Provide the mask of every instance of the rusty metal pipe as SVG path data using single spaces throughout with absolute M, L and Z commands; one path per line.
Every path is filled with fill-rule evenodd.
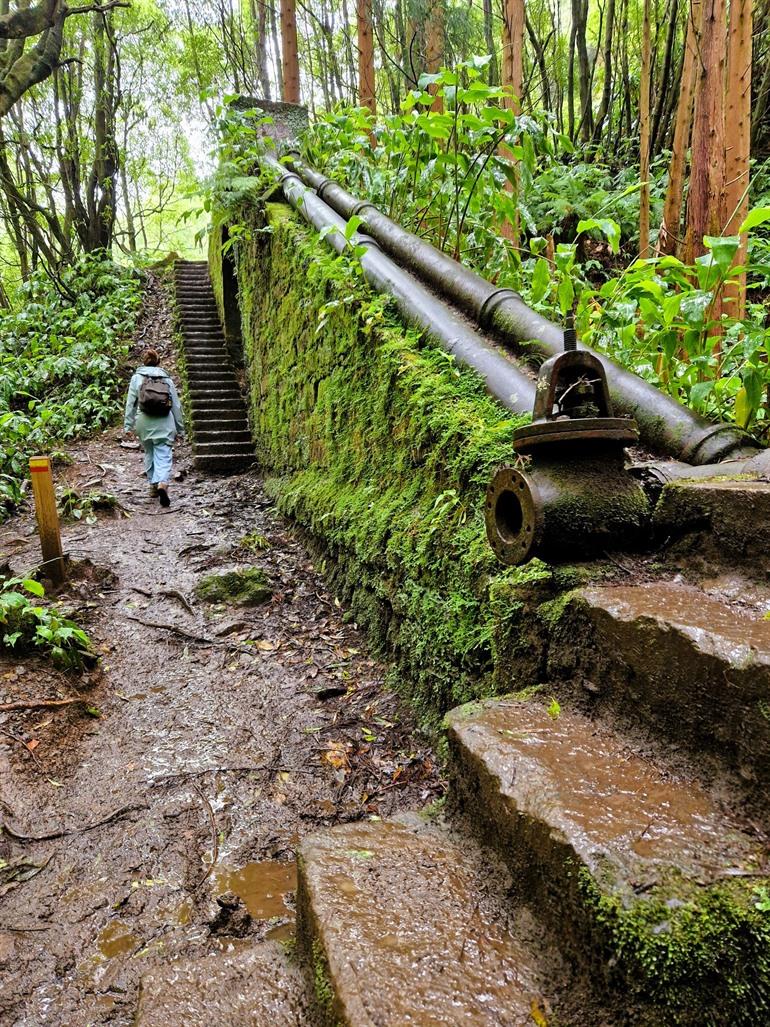
M 593 448 L 590 458 L 581 453 L 581 445 L 563 447 L 558 458 L 534 461 L 524 472 L 512 467 L 502 467 L 496 473 L 487 490 L 485 501 L 485 520 L 488 540 L 499 560 L 505 564 L 517 565 L 535 556 L 572 559 L 587 557 L 611 549 L 639 547 L 650 535 L 650 504 L 641 484 L 627 473 L 621 453 L 616 446 Z
M 563 330 L 527 306 L 517 292 L 509 289 L 499 289 L 430 244 L 404 229 L 368 202 L 359 200 L 337 183 L 311 168 L 298 157 L 291 156 L 292 165 L 301 179 L 345 220 L 356 214 L 363 218 L 363 226 L 387 253 L 457 305 L 476 321 L 482 331 L 491 331 L 516 351 L 526 344 L 528 354 L 533 352 L 542 359 L 552 356 L 563 349 Z M 642 444 L 693 465 L 714 463 L 732 456 L 749 456 L 759 448 L 735 425 L 713 424 L 602 354 L 597 354 L 604 365 L 614 406 L 618 412 L 632 416 L 638 423 Z
M 534 404 L 535 382 L 506 355 L 500 352 L 468 324 L 458 313 L 380 251 L 374 240 L 357 232 L 350 242 L 365 249 L 360 260 L 364 275 L 372 287 L 391 296 L 408 322 L 424 331 L 460 363 L 475 370 L 484 381 L 489 392 L 503 407 L 516 414 L 530 414 Z M 324 241 L 338 253 L 343 253 L 350 244 L 344 234 L 346 222 L 293 172 L 273 157 L 265 154 L 260 161 L 277 175 L 287 201 L 318 231 L 326 230 Z

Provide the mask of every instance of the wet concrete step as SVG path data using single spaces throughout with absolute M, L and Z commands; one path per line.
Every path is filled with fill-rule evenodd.
M 190 395 L 193 406 L 198 403 L 205 402 L 222 403 L 226 405 L 228 402 L 242 400 L 240 391 L 237 387 L 233 386 L 234 387 L 221 389 L 213 388 L 196 388 L 190 389 Z
M 234 419 L 246 419 L 246 407 L 244 401 L 227 403 L 213 400 L 211 401 L 198 401 L 191 406 L 194 418 L 207 419 L 225 418 Z
M 298 949 L 314 979 L 323 1004 L 323 1022 L 356 1027 L 402 1027 L 406 1024 L 533 1027 L 532 1008 L 540 1003 L 534 955 L 526 944 L 509 934 L 505 915 L 490 893 L 493 888 L 476 845 L 455 842 L 448 834 L 415 818 L 405 821 L 360 822 L 326 830 L 303 840 L 299 848 Z
M 229 388 L 240 390 L 239 381 L 231 370 L 220 368 L 214 371 L 208 370 L 188 370 L 188 384 L 191 389 L 202 388 L 217 390 Z
M 219 428 L 212 430 L 205 430 L 204 426 L 199 426 L 196 430 L 196 442 L 201 446 L 206 444 L 232 442 L 243 443 L 252 446 L 251 432 L 245 428 L 230 429 L 226 428 Z
M 224 440 L 207 442 L 201 441 L 196 432 L 195 449 L 195 454 L 200 456 L 235 455 L 239 454 L 246 455 L 253 455 L 253 445 L 250 438 L 243 441 L 236 441 Z
M 688 535 L 674 548 L 678 553 L 691 555 L 697 560 L 708 560 L 711 565 L 738 562 L 752 565 L 752 571 L 766 575 L 770 567 L 770 482 L 761 480 L 720 480 L 674 482 L 665 487 L 655 510 L 654 519 L 661 535 Z
M 143 975 L 140 999 L 135 1022 L 136 1027 L 265 1027 L 309 1027 L 308 1000 L 302 975 L 277 944 L 267 942 L 254 944 L 230 953 L 219 953 L 196 960 L 172 962 L 162 969 Z
M 616 1022 L 701 1024 L 710 1002 L 719 1010 L 713 1023 L 754 1022 L 732 1017 L 741 1004 L 730 984 L 738 961 L 770 958 L 770 939 L 759 931 L 751 896 L 762 873 L 770 868 L 761 840 L 742 831 L 701 788 L 689 780 L 679 781 L 632 751 L 627 740 L 579 713 L 512 699 L 472 705 L 453 711 L 447 717 L 452 795 L 455 806 L 466 815 L 481 839 L 493 843 L 512 870 L 518 891 L 557 940 L 564 955 L 577 966 L 619 1016 L 638 1006 L 638 1016 Z M 694 1006 L 693 1018 L 676 1019 L 674 1011 L 679 1001 Z M 721 961 L 720 954 L 725 945 L 734 945 L 732 960 Z M 713 922 L 713 910 L 723 903 L 724 921 Z M 729 880 L 742 882 L 728 898 L 724 889 Z
M 245 455 L 239 453 L 235 454 L 201 455 L 195 455 L 193 461 L 195 468 L 213 473 L 219 473 L 223 474 L 232 473 L 245 469 L 253 463 L 255 458 L 253 452 Z
M 741 610 L 699 588 L 677 582 L 660 582 L 631 586 L 596 587 L 582 590 L 569 601 L 556 627 L 550 650 L 549 671 L 552 679 L 574 682 L 582 704 L 596 712 L 610 714 L 624 723 L 648 725 L 660 737 L 695 756 L 706 781 L 718 783 L 720 774 L 729 773 L 755 808 L 770 810 L 770 621 L 764 619 L 764 608 Z

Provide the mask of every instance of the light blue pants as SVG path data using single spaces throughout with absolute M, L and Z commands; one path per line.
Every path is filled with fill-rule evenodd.
M 142 444 L 144 451 L 144 466 L 148 481 L 152 484 L 157 484 L 161 482 L 170 483 L 172 468 L 172 447 L 166 443 L 156 442 L 149 440 L 143 440 Z

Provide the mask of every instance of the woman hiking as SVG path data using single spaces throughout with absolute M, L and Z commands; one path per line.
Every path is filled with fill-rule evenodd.
M 172 469 L 172 446 L 178 434 L 183 436 L 184 428 L 182 409 L 174 382 L 160 366 L 160 357 L 155 349 L 147 349 L 142 356 L 142 363 L 131 378 L 125 409 L 124 426 L 125 433 L 135 431 L 143 447 L 145 472 L 150 483 L 150 496 L 159 498 L 162 508 L 170 505 L 168 490 Z

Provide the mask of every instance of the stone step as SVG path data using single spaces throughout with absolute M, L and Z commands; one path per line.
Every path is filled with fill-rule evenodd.
M 142 976 L 138 1009 L 133 1023 L 138 1027 L 251 1027 L 258 1024 L 267 1027 L 310 1027 L 312 1022 L 309 1016 L 310 1002 L 301 973 L 277 943 L 262 942 L 193 960 L 177 960 Z
M 709 565 L 739 562 L 750 565 L 756 577 L 757 571 L 766 581 L 770 563 L 770 480 L 732 480 L 674 481 L 665 487 L 654 512 L 654 521 L 659 535 L 667 538 L 685 535 L 673 548 L 677 556 L 690 556 L 701 563 L 708 561 Z M 770 454 L 764 455 L 770 465 Z
M 727 773 L 755 808 L 770 813 L 770 623 L 764 616 L 768 606 L 742 610 L 697 587 L 676 582 L 657 582 L 630 586 L 595 587 L 581 590 L 570 599 L 556 624 L 550 648 L 549 673 L 553 680 L 569 682 L 580 694 L 580 702 L 596 713 L 610 714 L 623 722 L 645 725 L 673 745 L 697 757 L 698 766 L 708 784 Z M 737 598 L 746 601 L 748 590 Z
M 193 463 L 196 468 L 213 473 L 234 473 L 244 470 L 253 464 L 255 459 L 253 453 L 247 454 L 237 453 L 233 454 L 221 454 L 214 456 L 206 455 L 194 456 Z
M 532 1009 L 541 1005 L 534 956 L 525 943 L 508 933 L 505 914 L 490 894 L 494 887 L 484 872 L 480 850 L 475 845 L 463 844 L 415 817 L 413 821 L 360 822 L 330 829 L 303 839 L 299 849 L 298 950 L 315 981 L 323 1022 L 355 1027 L 402 1027 L 407 1024 L 532 1027 Z
M 223 361 L 227 361 L 227 353 L 223 346 L 218 346 L 210 342 L 208 344 L 200 343 L 193 344 L 186 342 L 184 347 L 186 355 L 193 357 L 200 357 L 216 359 Z
M 202 370 L 192 371 L 188 369 L 188 382 L 191 389 L 194 390 L 201 388 L 221 389 L 226 386 L 238 389 L 239 384 L 234 374 L 223 371 L 212 373 Z
M 229 388 L 194 388 L 189 390 L 190 399 L 194 405 L 201 400 L 227 401 L 234 400 L 242 400 L 242 396 L 240 390 L 234 386 Z
M 207 432 L 215 430 L 249 431 L 249 426 L 245 411 L 230 411 L 212 408 L 208 410 L 198 410 L 193 415 L 193 421 L 196 432 Z
M 209 410 L 219 414 L 226 411 L 239 417 L 246 417 L 246 407 L 240 395 L 231 399 L 233 400 L 225 400 L 220 396 L 209 396 L 203 400 L 193 400 L 192 405 L 193 417 L 197 417 L 199 413 L 204 413 Z
M 575 712 L 512 699 L 473 705 L 447 715 L 451 786 L 454 804 L 469 820 L 481 838 L 494 844 L 513 872 L 517 890 L 558 940 L 563 955 L 577 966 L 616 1012 L 612 1023 L 656 1024 L 753 1023 L 752 1015 L 765 999 L 750 986 L 755 966 L 770 960 L 770 937 L 757 918 L 752 896 L 763 879 L 753 876 L 769 866 L 758 837 L 744 834 L 692 780 L 679 781 L 632 752 L 627 739 Z
M 250 438 L 243 441 L 226 441 L 202 442 L 196 432 L 194 444 L 194 451 L 196 456 L 216 456 L 222 454 L 226 455 L 241 454 L 246 455 L 254 453 L 253 443 Z
M 195 436 L 195 443 L 199 451 L 202 446 L 209 444 L 222 442 L 243 443 L 248 444 L 253 449 L 253 444 L 250 431 L 246 428 L 227 428 L 223 427 L 211 430 L 196 427 Z

